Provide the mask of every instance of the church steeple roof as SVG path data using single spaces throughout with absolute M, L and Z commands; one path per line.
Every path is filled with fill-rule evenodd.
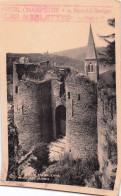
M 95 46 L 93 35 L 91 24 L 90 25 L 90 29 L 88 43 L 86 56 L 85 60 L 90 60 L 97 59 L 97 56 Z

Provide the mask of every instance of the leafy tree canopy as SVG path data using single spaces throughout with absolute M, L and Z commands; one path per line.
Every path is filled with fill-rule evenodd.
M 105 65 L 109 65 L 111 66 L 115 64 L 115 33 L 114 33 L 107 35 L 103 36 L 99 35 L 99 37 L 105 41 L 106 43 L 107 41 L 107 46 L 105 50 L 101 53 L 99 53 L 100 57 L 100 59 L 99 57 L 100 62 L 105 63 Z M 109 19 L 108 21 L 108 25 L 113 26 L 111 27 L 115 28 L 115 19 L 113 18 L 114 19 Z

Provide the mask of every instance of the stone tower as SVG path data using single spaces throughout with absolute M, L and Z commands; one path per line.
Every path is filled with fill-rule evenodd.
M 97 145 L 98 141 L 97 126 L 97 84 L 94 82 L 89 80 L 89 78 L 82 76 L 79 75 L 81 74 L 78 74 L 72 77 L 68 77 L 66 80 L 66 133 L 67 145 L 68 143 L 67 149 L 73 157 L 75 159 L 80 158 L 78 159 L 82 159 L 86 161 L 95 160 L 97 164 L 98 163 L 97 156 Z
M 96 82 L 98 81 L 99 77 L 99 69 L 97 57 L 95 46 L 93 35 L 91 24 L 90 25 L 89 40 L 88 39 L 87 51 L 85 61 L 85 75 L 92 80 Z
M 50 142 L 53 137 L 53 126 L 52 117 L 51 96 L 51 80 L 47 79 L 43 80 L 38 77 L 41 76 L 41 66 L 43 65 L 44 67 L 48 66 L 48 62 L 41 62 L 40 65 L 33 64 L 23 60 L 25 59 L 21 57 L 20 62 L 21 63 L 16 63 L 16 61 L 13 65 L 13 91 L 14 113 L 14 124 L 17 128 L 19 141 L 19 145 L 23 148 L 21 149 L 29 152 L 33 147 L 37 147 L 40 143 L 41 141 Z

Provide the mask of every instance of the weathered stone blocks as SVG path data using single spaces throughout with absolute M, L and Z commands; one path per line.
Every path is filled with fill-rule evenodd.
M 74 158 L 80 158 L 84 160 L 97 159 L 97 142 L 98 138 L 97 133 L 97 88 L 95 82 L 93 82 L 83 76 L 77 75 L 76 76 L 68 77 L 66 84 L 66 102 L 67 114 L 66 112 L 67 120 L 66 127 L 68 146 L 69 150 Z M 70 98 L 69 96 L 70 93 Z

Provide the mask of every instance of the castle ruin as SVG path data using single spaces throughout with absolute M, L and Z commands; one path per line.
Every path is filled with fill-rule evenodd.
M 14 111 L 14 123 L 17 128 L 19 137 L 19 143 L 23 149 L 29 152 L 32 147 L 36 147 L 41 141 L 50 142 L 59 138 L 66 137 L 67 150 L 75 159 L 78 158 L 86 160 L 97 159 L 97 146 L 98 142 L 97 123 L 97 82 L 99 78 L 99 69 L 96 52 L 92 31 L 91 26 L 90 27 L 89 39 L 87 49 L 87 54 L 85 60 L 85 74 L 80 74 L 74 75 L 66 74 L 67 69 L 58 69 L 61 76 L 60 78 L 56 77 L 50 77 L 45 74 L 44 78 L 41 77 L 41 66 L 48 67 L 50 62 L 41 62 L 38 64 L 29 63 L 28 58 L 26 63 L 23 58 L 17 63 L 13 63 L 13 89 Z

